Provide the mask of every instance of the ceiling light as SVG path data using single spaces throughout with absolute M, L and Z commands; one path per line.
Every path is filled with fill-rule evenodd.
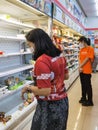
M 96 12 L 96 13 L 98 17 L 98 9 Z
M 98 0 L 95 0 L 96 3 L 98 3 Z

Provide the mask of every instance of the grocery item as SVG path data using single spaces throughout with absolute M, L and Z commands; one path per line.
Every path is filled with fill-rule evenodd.
M 5 53 L 2 51 L 0 51 L 0 55 L 3 55 Z
M 11 115 L 5 116 L 5 112 L 0 112 L 0 122 L 2 122 L 4 124 L 10 120 L 12 118 Z

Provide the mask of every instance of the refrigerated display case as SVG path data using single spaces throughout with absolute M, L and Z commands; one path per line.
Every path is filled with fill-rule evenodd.
M 46 32 L 48 29 L 48 16 L 44 14 L 32 9 L 28 7 L 24 4 L 20 5 L 17 5 L 17 3 L 9 2 L 9 0 L 1 0 L 0 3 L 0 129 L 5 130 L 13 130 L 17 129 L 18 130 L 23 128 L 29 120 L 29 119 L 33 118 L 29 115 L 33 115 L 36 107 L 37 101 L 35 97 L 33 101 L 33 95 L 32 98 L 32 102 L 28 105 L 21 97 L 21 91 L 24 86 L 29 85 L 34 83 L 32 77 L 32 70 L 34 66 L 34 62 L 32 59 L 33 54 L 31 52 L 29 48 L 26 43 L 25 35 L 28 31 L 37 27 L 43 28 Z M 6 123 L 6 121 L 9 116 L 10 118 Z M 4 117 L 2 117 L 2 114 L 4 114 Z M 5 8 L 2 7 L 6 6 L 5 7 Z

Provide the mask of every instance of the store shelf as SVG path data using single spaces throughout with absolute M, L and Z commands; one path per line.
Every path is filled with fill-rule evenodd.
M 76 58 L 72 58 L 68 60 L 66 61 L 68 62 L 76 60 L 74 59 Z
M 14 66 L 13 68 L 13 66 L 9 68 L 5 68 L 1 70 L 0 71 L 0 77 L 2 77 L 12 74 L 26 70 L 31 69 L 35 66 L 31 65 L 22 65 L 20 66 Z
M 77 67 L 73 69 L 73 70 L 69 72 L 69 76 L 71 76 L 76 70 L 77 72 L 78 67 L 77 65 Z
M 23 101 L 24 102 L 21 97 L 21 90 L 24 86 L 28 84 L 32 84 L 34 82 L 32 81 L 24 81 L 27 82 L 18 89 L 14 91 L 12 91 L 8 94 L 3 96 L 4 97 L 0 97 L 0 103 L 1 101 L 0 106 L 0 112 L 5 112 L 7 116 L 8 115 L 11 115 L 12 117 L 12 119 L 6 123 L 6 125 L 1 122 L 0 123 L 0 130 L 2 129 L 3 130 L 11 130 L 15 128 L 19 123 L 20 122 L 24 120 L 32 111 L 33 113 L 33 109 L 34 111 L 37 103 L 37 101 L 35 97 L 34 100 L 31 104 L 26 107 L 24 106 L 22 110 L 20 112 L 19 107 L 19 106 L 23 105 Z
M 36 97 L 34 100 L 31 104 L 26 107 L 24 107 L 22 111 L 18 110 L 19 106 L 23 104 L 23 101 L 20 96 L 20 93 L 18 93 L 12 97 L 9 97 L 14 99 L 12 100 L 11 101 L 13 102 L 10 102 L 10 100 L 9 98 L 8 106 L 12 106 L 8 112 L 5 114 L 8 115 L 10 114 L 12 117 L 12 119 L 5 124 L 7 125 L 4 125 L 4 124 L 0 122 L 0 129 L 3 130 L 14 130 L 16 126 L 17 127 L 20 123 L 20 122 L 24 120 L 27 116 L 35 110 L 37 102 Z M 5 105 L 5 109 L 6 108 L 6 104 L 2 104 Z M 15 99 L 16 97 L 17 99 L 18 100 Z M 4 107 L 3 110 L 4 112 Z
M 11 19 L 8 20 L 2 17 L 0 17 L 0 25 L 2 25 L 14 27 L 21 29 L 26 29 L 27 28 L 31 29 L 36 28 L 34 26 L 25 24 L 21 22 L 10 20 Z
M 14 56 L 21 55 L 32 54 L 31 52 L 22 52 L 18 53 L 19 52 L 15 53 L 11 53 L 7 54 L 5 52 L 2 56 L 1 54 L 0 57 L 5 57 Z
M 64 50 L 77 50 L 78 52 L 78 49 L 76 48 L 68 47 L 64 47 Z
M 75 65 L 73 64 L 71 65 L 69 65 L 68 68 L 72 67 L 73 66 Z
M 23 87 L 27 85 L 35 83 L 33 82 L 35 81 L 30 81 L 26 80 L 23 82 L 26 82 L 17 89 L 15 90 L 10 90 L 6 91 L 6 93 L 2 95 L 0 95 L 0 100 L 8 97 L 9 96 L 14 94 L 20 91 Z
M 0 39 L 9 40 L 7 39 L 18 41 L 23 41 L 21 40 L 25 41 L 26 40 L 24 36 L 24 39 L 23 37 L 19 37 L 7 36 L 1 36 L 0 34 Z
M 75 54 L 63 54 L 66 56 L 73 56 Z
M 64 81 L 65 82 L 65 86 L 67 90 L 71 87 L 72 83 L 76 80 L 79 75 L 78 67 L 75 68 L 75 69 L 69 72 L 69 79 Z
M 73 55 L 77 56 L 80 54 L 76 53 Z

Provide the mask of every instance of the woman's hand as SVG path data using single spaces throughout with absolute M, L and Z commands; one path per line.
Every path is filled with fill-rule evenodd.
M 22 90 L 21 92 L 21 96 L 23 100 L 25 99 L 24 96 L 24 94 L 28 92 L 29 88 L 29 86 L 25 86 Z
M 83 68 L 79 67 L 79 72 L 82 73 L 83 72 Z

